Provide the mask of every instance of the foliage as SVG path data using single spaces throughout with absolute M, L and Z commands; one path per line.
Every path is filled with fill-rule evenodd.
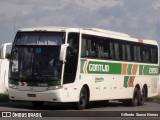
M 10 53 L 6 53 L 6 58 L 9 59 L 10 59 L 11 54 Z
M 149 101 L 153 101 L 157 100 L 160 101 L 160 96 L 159 95 L 157 96 L 146 99 Z
M 5 102 L 9 101 L 9 97 L 8 94 L 0 94 L 0 102 Z

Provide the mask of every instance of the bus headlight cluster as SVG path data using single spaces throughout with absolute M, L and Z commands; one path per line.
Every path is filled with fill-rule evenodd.
M 17 89 L 17 85 L 13 84 L 9 84 L 9 88 Z
M 49 90 L 54 90 L 62 88 L 62 86 L 60 85 L 56 86 L 50 86 L 46 89 Z

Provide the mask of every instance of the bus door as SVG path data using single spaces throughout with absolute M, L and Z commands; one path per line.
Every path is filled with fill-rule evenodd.
M 63 82 L 63 96 L 64 100 L 73 100 L 75 97 L 76 93 L 73 93 L 77 91 L 76 86 L 74 83 L 74 82 L 76 78 L 77 69 L 78 61 L 79 45 L 79 34 L 77 33 L 69 33 L 68 36 L 68 43 L 69 45 L 67 49 L 66 56 L 66 60 L 64 69 Z

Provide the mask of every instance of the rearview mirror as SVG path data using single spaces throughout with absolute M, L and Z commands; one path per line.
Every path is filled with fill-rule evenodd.
M 12 45 L 12 43 L 4 43 L 6 44 L 2 44 L 1 47 L 1 59 L 5 59 L 6 57 L 6 47 L 10 45 Z
M 60 51 L 60 55 L 59 60 L 65 62 L 66 60 L 65 61 L 67 46 L 68 48 L 69 44 L 62 44 L 61 47 Z

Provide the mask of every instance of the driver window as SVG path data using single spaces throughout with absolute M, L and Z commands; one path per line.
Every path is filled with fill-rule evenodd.
M 78 60 L 79 44 L 79 34 L 77 33 L 69 33 L 68 37 L 68 41 L 69 45 L 67 49 L 66 60 L 64 72 L 64 81 L 63 79 L 64 84 L 71 83 L 73 83 L 75 80 L 77 69 Z

